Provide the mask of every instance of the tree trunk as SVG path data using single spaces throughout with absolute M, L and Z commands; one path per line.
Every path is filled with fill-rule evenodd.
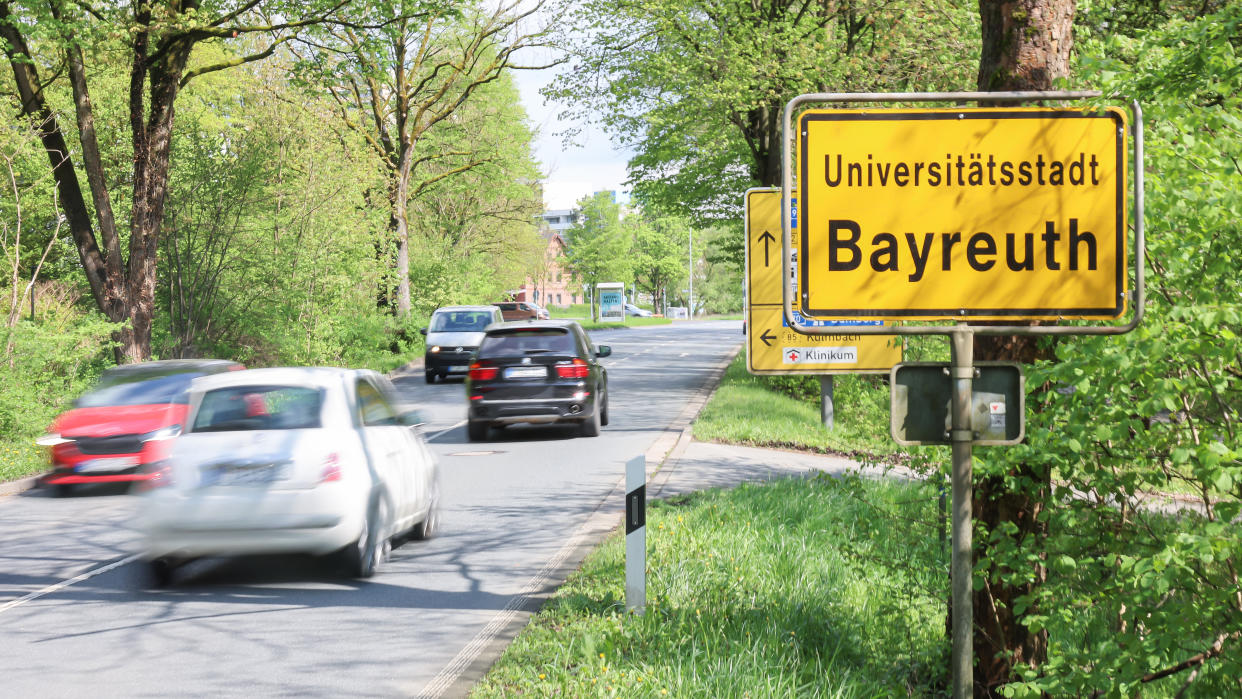
M 152 327 L 154 315 L 158 245 L 166 200 L 170 166 L 170 149 L 175 110 L 174 105 L 181 79 L 192 45 L 184 44 L 163 47 L 162 58 L 154 63 L 147 63 L 144 36 L 135 39 L 134 68 L 132 72 L 129 109 L 134 151 L 134 181 L 126 297 L 129 326 L 120 333 L 121 352 L 128 361 L 135 362 L 150 360 Z M 144 89 L 149 84 L 150 106 L 144 110 Z
M 1055 79 L 1068 77 L 1075 0 L 979 0 L 983 45 L 977 84 L 981 91 L 1050 90 Z M 1014 670 L 1017 666 L 1037 667 L 1047 660 L 1047 631 L 1031 632 L 1014 611 L 1018 598 L 1031 595 L 1046 579 L 1045 565 L 1038 558 L 1026 571 L 997 567 L 974 596 L 975 697 L 998 697 L 1001 686 L 1019 679 Z M 1024 463 L 1006 477 L 997 474 L 975 480 L 973 518 L 984 531 L 991 533 L 1013 526 L 1017 545 L 1026 551 L 1039 551 L 1047 528 L 1038 519 L 1050 487 L 1050 473 L 1044 468 Z M 974 349 L 976 360 L 1007 360 L 1028 363 L 1051 356 L 1054 343 L 1029 336 L 1007 337 L 977 336 Z M 987 537 L 977 536 L 975 557 L 986 556 Z M 1001 577 L 1017 573 L 1025 582 L 1007 585 Z M 1021 490 L 1010 490 L 1005 481 L 1028 484 Z
M 35 122 L 42 144 L 48 156 L 57 190 L 58 198 L 76 247 L 93 298 L 98 308 L 112 321 L 124 319 L 123 290 L 121 280 L 110 276 L 96 240 L 91 219 L 64 134 L 47 104 L 40 88 L 43 84 L 23 37 L 8 21 L 10 17 L 9 2 L 0 2 L 0 38 L 14 76 L 22 114 Z

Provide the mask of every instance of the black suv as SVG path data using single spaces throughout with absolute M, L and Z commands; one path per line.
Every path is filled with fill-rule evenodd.
M 580 325 L 574 321 L 545 320 L 494 325 L 488 329 L 468 372 L 466 387 L 468 402 L 468 437 L 472 442 L 486 439 L 489 427 L 520 423 L 578 423 L 583 436 L 598 436 L 601 425 L 609 424 L 607 371 L 596 359 L 611 355 L 610 347 L 601 345 L 597 349 Z

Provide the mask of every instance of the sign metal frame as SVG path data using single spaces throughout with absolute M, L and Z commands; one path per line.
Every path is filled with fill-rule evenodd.
M 1113 170 L 1111 189 L 1102 191 L 1112 195 L 1111 207 L 1100 205 L 1095 214 L 1109 217 L 1109 227 L 1098 232 L 1104 260 L 1112 263 L 1111 274 L 1068 271 L 1073 279 L 1093 278 L 1090 297 L 1058 295 L 1058 301 L 1027 295 L 1028 304 L 1017 303 L 1007 293 L 1002 304 L 995 295 L 989 303 L 970 298 L 969 288 L 963 289 L 960 304 L 907 308 L 899 300 L 902 287 L 918 288 L 912 296 L 925 296 L 927 288 L 937 288 L 931 276 L 936 273 L 942 280 L 948 274 L 929 270 L 928 278 L 909 284 L 895 281 L 871 286 L 880 298 L 856 308 L 851 306 L 856 303 L 849 293 L 841 293 L 839 302 L 824 307 L 811 305 L 817 295 L 821 301 L 829 294 L 822 289 L 839 287 L 839 283 L 825 284 L 825 276 L 811 274 L 811 253 L 802 253 L 798 260 L 798 293 L 804 317 L 836 317 L 914 320 L 958 319 L 1003 320 L 1055 319 L 1060 317 L 1104 319 L 1121 317 L 1125 311 L 1127 271 L 1125 263 L 1126 224 L 1125 197 L 1126 191 L 1125 114 L 1118 108 L 1071 110 L 1046 107 L 1015 109 L 990 108 L 982 109 L 957 107 L 950 109 L 854 110 L 834 109 L 812 110 L 798 117 L 798 186 L 807 193 L 797 200 L 796 216 L 804 220 L 800 232 L 800 250 L 809 250 L 809 239 L 818 239 L 823 231 L 814 231 L 806 224 L 814 220 L 808 207 L 822 201 L 811 194 L 833 197 L 830 209 L 835 219 L 843 214 L 837 205 L 847 193 L 818 185 L 812 193 L 812 185 L 820 180 L 811 177 L 809 153 L 814 142 L 822 151 L 825 140 L 811 137 L 816 126 L 830 124 L 882 136 L 895 133 L 889 129 L 940 129 L 954 134 L 953 146 L 966 143 L 955 139 L 964 137 L 963 128 L 1006 128 L 1023 133 L 1035 128 L 1069 130 L 1073 136 L 1093 135 L 1106 150 L 1090 150 L 1093 174 L 1096 154 L 1104 157 L 1104 164 Z M 970 196 L 968 205 L 957 201 L 946 209 L 956 217 L 962 208 L 988 210 L 987 206 L 978 206 L 980 198 L 992 202 L 993 195 L 983 195 L 984 188 L 973 184 L 963 190 L 964 182 L 949 190 L 959 197 Z M 1064 281 L 1045 272 L 1032 277 L 1018 287 L 1025 293 L 1031 289 L 1047 291 L 1064 286 Z M 910 187 L 910 196 L 945 197 L 935 186 Z M 1005 221 L 1014 217 L 1009 206 L 999 203 L 991 206 L 993 212 L 1005 212 Z M 959 275 L 971 273 L 968 269 L 963 272 L 954 272 L 951 278 L 955 283 L 941 286 L 954 289 L 962 287 Z M 860 212 L 857 204 L 849 207 L 844 216 L 852 219 Z M 918 166 L 939 167 L 943 164 L 938 161 L 919 161 Z M 864 272 L 841 272 L 842 278 L 866 276 Z M 1015 185 L 1020 179 L 1016 164 L 1010 178 Z M 877 158 L 894 158 L 893 153 L 877 154 Z M 1007 154 L 1022 156 L 1025 152 L 1019 149 Z M 998 236 L 987 237 L 995 247 Z M 1066 206 L 1062 198 L 1058 197 L 1057 206 Z M 998 268 L 991 275 L 1006 275 Z M 1024 204 L 1031 197 L 1023 194 Z M 1004 183 L 1003 173 L 997 183 Z M 1071 168 L 1067 181 L 1073 177 Z

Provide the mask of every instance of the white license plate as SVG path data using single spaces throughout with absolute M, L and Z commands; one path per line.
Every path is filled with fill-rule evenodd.
M 134 457 L 113 457 L 88 460 L 78 464 L 75 470 L 79 473 L 112 472 L 127 469 L 138 465 L 138 459 Z
M 512 367 L 504 369 L 504 374 L 505 378 L 514 379 L 537 378 L 543 378 L 547 375 L 545 367 L 540 366 L 538 367 Z
M 448 371 L 453 372 L 464 372 L 468 371 L 469 367 L 468 365 L 456 365 L 448 367 Z
M 208 484 L 223 486 L 240 486 L 268 484 L 284 478 L 285 464 L 276 463 L 259 466 L 237 467 L 225 467 L 215 469 L 212 477 L 208 479 Z

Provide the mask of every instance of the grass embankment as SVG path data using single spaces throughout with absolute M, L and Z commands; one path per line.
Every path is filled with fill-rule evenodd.
M 473 697 L 539 696 L 584 697 L 853 697 L 938 695 L 946 677 L 948 643 L 944 639 L 945 563 L 934 532 L 937 493 L 930 486 L 822 477 L 700 493 L 673 501 L 652 503 L 648 512 L 648 606 L 644 617 L 624 613 L 624 539 L 610 537 L 559 590 L 472 693 Z M 929 526 L 923 536 L 912 536 L 909 517 Z
M 745 355 L 741 352 L 728 368 L 717 390 L 694 424 L 694 437 L 700 440 L 851 455 L 855 457 L 887 461 L 903 459 L 906 452 L 890 436 L 889 390 L 880 375 L 846 375 L 834 377 L 834 429 L 828 430 L 823 426 L 820 414 L 818 376 L 755 376 L 747 373 Z
M 648 317 L 628 317 L 624 323 L 606 322 L 600 322 L 584 319 L 577 321 L 584 329 L 591 330 L 624 329 L 630 327 L 653 326 L 671 324 L 671 320 L 666 318 Z
M 0 483 L 13 480 L 40 473 L 48 470 L 48 457 L 45 448 L 34 444 L 34 437 L 0 438 Z

